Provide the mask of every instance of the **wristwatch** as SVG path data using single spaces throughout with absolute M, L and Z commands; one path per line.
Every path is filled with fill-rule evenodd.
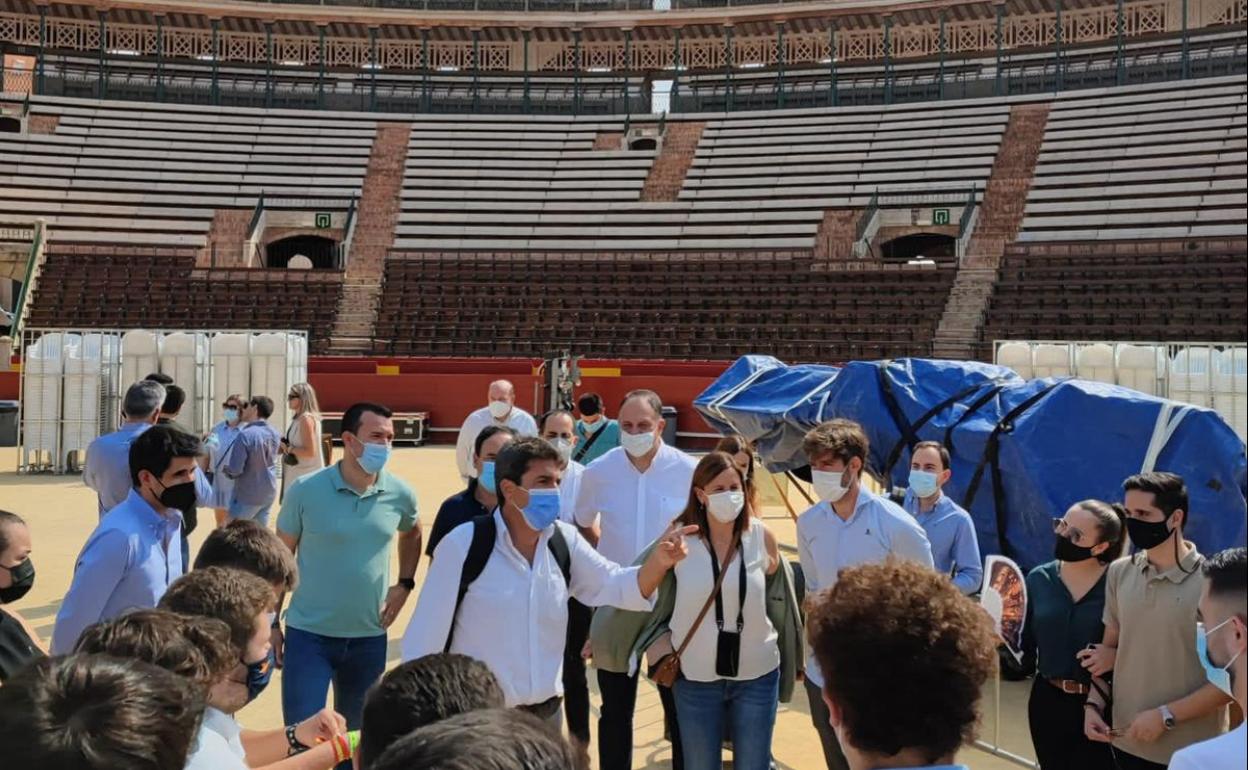
M 1177 725 L 1177 720 L 1168 706 L 1164 704 L 1158 708 L 1162 716 L 1165 728 L 1168 731 L 1174 729 Z
M 396 584 L 402 587 L 409 591 L 413 591 L 416 585 L 414 578 L 399 578 Z

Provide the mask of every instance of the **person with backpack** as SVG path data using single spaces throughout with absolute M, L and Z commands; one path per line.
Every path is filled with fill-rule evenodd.
M 403 661 L 442 651 L 468 655 L 485 663 L 499 679 L 508 706 L 521 708 L 548 722 L 555 729 L 562 728 L 562 670 L 567 624 L 567 602 L 570 595 L 589 606 L 608 605 L 640 611 L 650 610 L 653 596 L 665 574 L 689 553 L 683 538 L 698 531 L 696 525 L 672 527 L 662 534 L 649 560 L 637 567 L 622 567 L 601 556 L 572 525 L 559 521 L 559 489 L 562 459 L 558 450 L 543 439 L 532 437 L 513 442 L 494 461 L 499 509 L 451 531 L 438 546 L 401 645 Z

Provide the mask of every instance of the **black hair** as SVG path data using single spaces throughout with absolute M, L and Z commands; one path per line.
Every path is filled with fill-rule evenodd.
M 350 406 L 343 414 L 340 426 L 340 434 L 351 433 L 357 436 L 364 414 L 370 413 L 386 418 L 392 417 L 392 412 L 387 406 L 369 402 L 358 402 Z
M 941 463 L 941 470 L 948 470 L 951 465 L 951 459 L 949 451 L 942 443 L 936 441 L 928 440 L 916 443 L 911 451 L 911 457 L 920 450 L 926 448 L 936 449 Z
M 256 407 L 258 416 L 262 419 L 267 419 L 274 413 L 274 404 L 271 398 L 260 395 L 251 397 L 250 402 Z
M 199 438 L 173 425 L 156 425 L 142 432 L 132 443 L 129 449 L 129 465 L 132 484 L 136 489 L 139 485 L 139 472 L 145 470 L 159 478 L 168 470 L 174 458 L 194 458 L 202 454 L 202 447 Z
M 566 416 L 572 420 L 575 425 L 575 417 L 571 412 L 565 409 L 552 409 L 541 415 L 537 421 L 537 424 L 539 433 L 544 432 L 546 428 L 546 424 L 548 420 L 558 416 Z
M 598 393 L 588 392 L 581 395 L 577 401 L 577 410 L 584 416 L 592 416 L 602 413 L 603 407 L 603 400 Z
M 161 408 L 162 415 L 175 415 L 179 413 L 186 401 L 186 393 L 180 386 L 171 383 L 165 386 L 165 398 Z
M 522 478 L 534 460 L 550 460 L 556 463 L 561 462 L 561 455 L 550 443 L 540 437 L 528 436 L 520 439 L 504 447 L 495 460 L 496 495 L 501 502 L 503 495 L 500 487 L 504 480 L 509 480 L 522 487 Z
M 25 525 L 26 521 L 16 514 L 5 510 L 0 510 L 0 555 L 9 548 L 8 532 L 8 528 L 13 525 Z
M 1223 550 L 1207 558 L 1203 564 L 1203 573 L 1209 582 L 1208 593 L 1210 598 L 1217 600 L 1230 600 L 1235 607 L 1234 612 L 1242 619 L 1246 619 L 1248 599 L 1248 551 L 1242 546 Z
M 1187 526 L 1190 515 L 1188 490 L 1182 477 L 1173 473 L 1158 471 L 1152 471 L 1131 476 L 1123 482 L 1123 491 L 1140 491 L 1150 493 L 1154 496 L 1153 504 L 1168 518 L 1177 510 L 1183 510 L 1182 522 L 1178 526 L 1183 529 Z
M 144 379 L 147 381 L 155 382 L 167 387 L 175 382 L 171 376 L 158 372 L 154 372 L 147 375 Z
M 484 663 L 463 655 L 448 653 L 437 653 L 406 662 L 385 674 L 369 691 L 364 701 L 359 759 L 361 767 L 366 768 L 401 737 L 423 726 L 474 710 L 505 707 L 505 699 L 498 680 Z
M 415 767 L 424 770 L 576 770 L 578 763 L 570 746 L 564 738 L 533 715 L 516 709 L 488 709 L 464 713 L 417 729 L 390 746 L 368 770 L 408 770 Z
M 201 689 L 190 680 L 149 663 L 103 655 L 77 654 L 62 657 L 46 658 L 31 664 L 0 686 L 0 745 L 4 746 L 5 767 L 51 770 L 182 770 L 195 741 L 205 704 Z
M 474 443 L 474 457 L 480 457 L 484 445 L 489 439 L 498 434 L 507 434 L 514 440 L 519 438 L 518 432 L 509 426 L 501 425 L 489 425 L 480 432 L 477 436 Z

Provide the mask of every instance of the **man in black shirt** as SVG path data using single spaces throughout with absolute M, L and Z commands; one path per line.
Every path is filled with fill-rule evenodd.
M 516 431 L 507 426 L 491 425 L 482 430 L 475 439 L 473 460 L 477 478 L 470 479 L 465 490 L 445 500 L 440 507 L 430 531 L 426 552 L 432 559 L 436 547 L 442 538 L 460 525 L 469 522 L 475 517 L 490 514 L 498 506 L 493 469 L 494 461 L 500 451 L 518 437 Z

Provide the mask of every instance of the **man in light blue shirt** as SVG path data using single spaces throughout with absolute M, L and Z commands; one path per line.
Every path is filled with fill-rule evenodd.
M 123 502 L 108 512 L 90 535 L 77 560 L 71 584 L 55 620 L 52 647 L 53 654 L 69 654 L 83 630 L 91 624 L 117 616 L 133 609 L 154 608 L 168 586 L 185 572 L 179 537 L 183 521 L 181 511 L 194 504 L 196 498 L 195 481 L 200 444 L 198 438 L 171 426 L 155 426 L 142 433 L 132 443 L 129 456 L 132 490 Z
M 837 419 L 819 425 L 805 436 L 803 447 L 810 463 L 814 490 L 821 501 L 800 516 L 797 523 L 798 550 L 808 597 L 834 586 L 842 569 L 862 564 L 882 563 L 891 558 L 914 561 L 930 569 L 933 565 L 930 545 L 922 528 L 897 505 L 863 487 L 860 481 L 869 452 L 869 442 L 861 426 L 851 420 Z M 813 653 L 807 660 L 805 681 L 812 719 L 819 734 L 828 770 L 846 770 L 848 766 L 829 722 L 827 709 L 821 691 L 824 681 Z
M 160 383 L 146 380 L 132 384 L 128 389 L 123 400 L 124 423 L 117 431 L 98 437 L 88 445 L 83 483 L 97 493 L 99 518 L 126 499 L 132 487 L 129 463 L 129 448 L 134 439 L 157 422 L 165 397 L 165 388 Z
M 277 495 L 276 465 L 281 437 L 267 421 L 273 412 L 273 401 L 266 396 L 253 396 L 243 411 L 242 419 L 246 423 L 231 446 L 222 469 L 223 474 L 234 481 L 227 519 L 251 519 L 267 527 L 270 508 Z
M 949 452 L 943 445 L 934 441 L 925 441 L 917 443 L 911 453 L 911 468 L 908 488 L 902 506 L 923 528 L 930 542 L 935 569 L 950 576 L 957 588 L 969 596 L 979 590 L 983 576 L 983 568 L 973 521 L 968 513 L 951 499 L 942 494 L 942 488 L 951 476 Z
M 595 393 L 585 393 L 577 400 L 577 408 L 581 415 L 575 426 L 575 433 L 577 437 L 577 447 L 571 458 L 583 465 L 587 465 L 620 445 L 620 427 L 618 421 L 606 417 L 601 396 Z
M 390 410 L 379 404 L 358 403 L 345 410 L 341 423 L 343 459 L 335 465 L 310 474 L 288 489 L 277 521 L 277 534 L 296 555 L 301 580 L 287 610 L 284 649 L 278 655 L 284 662 L 282 697 L 285 724 L 297 723 L 324 708 L 330 683 L 335 687 L 335 709 L 345 717 L 350 729 L 359 729 L 365 693 L 385 670 L 387 631 L 414 588 L 422 538 L 418 524 L 416 496 L 407 484 L 384 469 L 395 436 Z M 398 532 L 399 578 L 390 586 L 390 545 Z M 282 646 L 281 634 L 274 634 L 275 650 Z

